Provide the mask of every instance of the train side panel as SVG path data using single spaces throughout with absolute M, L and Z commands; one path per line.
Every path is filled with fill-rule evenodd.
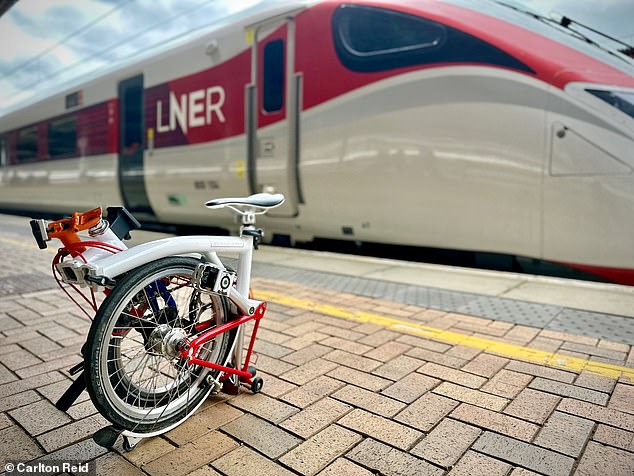
M 540 85 L 514 74 L 482 68 L 454 67 L 412 73 L 369 86 L 306 114 L 304 120 L 302 176 L 306 198 L 306 216 L 318 219 L 305 225 L 322 235 L 325 229 L 330 237 L 463 249 L 473 249 L 540 255 L 540 208 L 543 159 L 544 110 L 536 106 L 545 101 L 546 95 Z M 337 215 L 329 212 L 336 205 Z
M 547 151 L 548 164 L 544 180 L 544 258 L 575 265 L 588 265 L 587 270 L 609 279 L 617 279 L 618 271 L 610 268 L 634 268 L 634 220 L 631 215 L 634 205 L 634 122 L 621 112 L 589 94 L 586 89 L 596 89 L 597 85 L 579 85 L 572 83 L 564 91 L 552 89 L 549 99 L 549 111 L 547 119 Z
M 5 135 L 7 165 L 0 168 L 0 207 L 6 209 L 29 210 L 36 212 L 65 213 L 81 208 L 94 208 L 95 204 L 103 205 L 121 202 L 118 189 L 116 146 L 117 138 L 116 118 L 117 112 L 117 101 L 110 99 L 107 82 L 99 81 L 81 88 L 81 107 L 67 108 L 65 104 L 67 94 L 61 94 L 4 118 L 1 127 L 9 130 Z M 20 134 L 35 134 L 37 148 L 31 140 L 25 142 L 32 147 L 31 154 L 20 161 L 18 148 Z M 61 130 L 62 138 L 54 133 L 57 128 Z
M 0 168 L 0 207 L 58 212 L 124 203 L 127 199 L 121 175 L 140 174 L 150 217 L 161 223 L 237 227 L 229 212 L 211 212 L 201 205 L 210 198 L 273 190 L 287 193 L 290 206 L 261 218 L 268 235 L 283 234 L 300 241 L 318 237 L 511 254 L 566 263 L 619 282 L 634 283 L 634 221 L 630 219 L 634 196 L 634 120 L 611 103 L 588 94 L 588 87 L 634 91 L 634 75 L 541 34 L 476 11 L 441 2 L 369 3 L 328 1 L 303 10 L 287 5 L 268 15 L 245 18 L 148 59 L 134 62 L 1 119 L 2 138 L 15 161 L 18 134 L 32 134 L 31 155 L 17 164 Z M 126 166 L 126 144 L 121 144 L 121 83 L 141 77 L 143 97 L 139 111 L 143 124 L 134 148 L 143 152 L 137 168 Z M 71 155 L 51 153 L 50 127 L 75 120 L 76 143 Z M 69 108 L 63 101 L 80 91 L 82 105 Z M 294 140 L 299 140 L 298 162 L 293 162 Z M 399 27 L 391 31 L 375 32 L 392 22 Z M 258 38 L 254 63 L 252 40 Z
M 526 74 L 527 66 L 482 40 L 425 18 L 425 11 L 417 12 L 421 17 L 396 15 L 389 9 L 372 8 L 349 14 L 353 22 L 357 14 L 370 15 L 379 26 L 392 19 L 407 28 L 451 31 L 445 46 L 434 49 L 429 67 L 422 52 L 411 66 L 407 55 L 389 61 L 378 58 L 374 64 L 361 55 L 364 64 L 345 64 L 336 42 L 340 27 L 345 33 L 348 23 L 337 24 L 337 16 L 346 10 L 334 3 L 316 6 L 298 17 L 298 70 L 304 77 L 300 173 L 305 202 L 296 221 L 306 233 L 334 238 L 535 255 L 541 255 L 541 183 L 544 164 L 544 120 L 548 85 Z M 363 48 L 381 49 L 368 30 L 369 36 L 349 39 Z M 464 59 L 456 45 L 473 48 L 474 54 Z M 313 38 L 322 38 L 322 47 L 314 49 Z M 363 31 L 364 25 L 356 25 L 354 31 Z

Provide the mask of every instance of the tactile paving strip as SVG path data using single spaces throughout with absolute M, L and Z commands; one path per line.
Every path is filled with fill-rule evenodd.
M 604 338 L 617 342 L 634 343 L 634 318 L 577 310 L 569 308 L 448 290 L 437 288 L 411 285 L 316 271 L 311 271 L 271 264 L 254 263 L 253 272 L 255 276 L 287 281 L 313 287 L 366 296 L 450 312 L 456 312 L 496 320 L 541 328 L 565 331 L 573 334 Z M 40 291 L 52 288 L 53 281 L 50 275 L 37 272 L 18 275 L 0 276 L 0 297 Z M 228 260 L 228 265 L 237 264 L 232 260 Z
M 634 343 L 634 318 L 578 310 L 565 308 L 549 323 L 548 328 L 556 330 L 560 330 L 579 335 L 599 336 L 614 341 L 629 343 Z
M 255 276 L 282 280 L 310 286 L 361 295 L 450 312 L 457 312 L 485 318 L 549 329 L 565 331 L 573 334 L 604 338 L 618 342 L 634 343 L 634 318 L 578 310 L 574 309 L 469 293 L 452 291 L 438 288 L 418 286 L 347 276 L 326 272 L 310 271 L 278 265 L 261 263 L 253 263 L 253 271 Z M 0 298 L 11 295 L 41 291 L 54 287 L 54 282 L 50 275 L 39 272 L 15 275 L 13 267 L 0 268 Z M 9 228 L 4 224 L 2 230 L 29 237 L 28 228 L 16 225 Z M 38 260 L 33 260 L 33 268 L 40 264 Z M 237 260 L 229 260 L 229 264 L 235 266 Z
M 330 273 L 295 269 L 279 265 L 255 263 L 252 272 L 257 276 L 294 282 L 308 286 L 328 289 L 425 307 L 450 312 L 456 312 L 496 320 L 540 328 L 565 331 L 572 334 L 603 338 L 619 342 L 634 343 L 634 318 L 625 317 L 510 299 L 441 289 L 346 276 Z
M 520 323 L 530 326 L 539 327 L 545 327 L 557 315 L 562 311 L 562 307 L 527 302 L 523 301 L 502 298 L 481 296 L 477 299 L 458 309 L 459 312 L 466 314 L 479 316 L 497 320 Z

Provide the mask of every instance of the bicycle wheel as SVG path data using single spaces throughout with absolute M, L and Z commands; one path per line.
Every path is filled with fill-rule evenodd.
M 212 389 L 206 380 L 209 375 L 217 377 L 218 371 L 186 363 L 176 350 L 176 343 L 184 337 L 191 339 L 210 329 L 226 322 L 229 318 L 229 307 L 225 297 L 198 292 L 193 286 L 191 278 L 198 261 L 192 258 L 170 257 L 152 262 L 132 271 L 119 280 L 99 309 L 88 335 L 84 364 L 88 391 L 97 410 L 117 427 L 141 434 L 157 434 L 177 424 L 198 408 Z M 236 329 L 219 335 L 201 348 L 200 358 L 225 365 L 235 339 Z

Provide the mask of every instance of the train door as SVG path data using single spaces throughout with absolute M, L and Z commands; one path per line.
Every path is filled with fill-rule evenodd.
M 257 23 L 247 27 L 247 34 L 252 42 L 252 76 L 246 92 L 248 169 L 250 193 L 266 192 L 282 193 L 287 197 L 284 205 L 270 212 L 269 216 L 286 217 L 295 217 L 298 213 L 298 204 L 303 204 L 299 172 L 300 148 L 300 123 L 302 75 L 295 70 L 295 15 L 303 9 L 295 9 Z
M 144 96 L 144 82 L 143 75 L 139 75 L 120 82 L 118 87 L 119 107 L 119 151 L 118 172 L 121 195 L 125 206 L 140 219 L 154 220 L 155 216 L 150 205 L 145 185 L 145 178 L 143 162 L 144 158 L 144 114 L 143 110 Z

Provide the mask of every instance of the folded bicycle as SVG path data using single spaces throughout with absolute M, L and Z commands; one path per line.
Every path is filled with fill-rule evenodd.
M 32 219 L 31 228 L 40 248 L 46 248 L 46 242 L 56 237 L 64 243 L 53 260 L 53 272 L 64 292 L 90 317 L 95 313 L 82 353 L 84 360 L 70 370 L 77 378 L 56 404 L 60 410 L 68 410 L 85 387 L 96 408 L 112 425 L 97 432 L 93 437 L 98 444 L 110 448 L 121 434 L 124 438 L 124 448 L 129 450 L 144 438 L 159 435 L 179 425 L 197 410 L 211 392 L 237 393 L 239 385 L 248 385 L 255 394 L 261 390 L 263 382 L 250 362 L 260 320 L 264 315 L 267 304 L 250 298 L 251 255 L 262 239 L 262 230 L 255 227 L 256 216 L 282 204 L 284 195 L 260 193 L 247 197 L 218 199 L 207 202 L 206 207 L 214 209 L 227 207 L 239 215 L 242 223 L 239 236 L 185 236 L 162 239 L 127 248 L 123 241 L 140 225 L 124 207 L 108 208 L 105 220 L 100 208 L 52 222 Z M 224 265 L 217 253 L 239 254 L 235 271 Z M 244 323 L 255 322 L 246 353 L 243 360 Z M 79 292 L 83 302 L 72 297 L 71 291 Z

